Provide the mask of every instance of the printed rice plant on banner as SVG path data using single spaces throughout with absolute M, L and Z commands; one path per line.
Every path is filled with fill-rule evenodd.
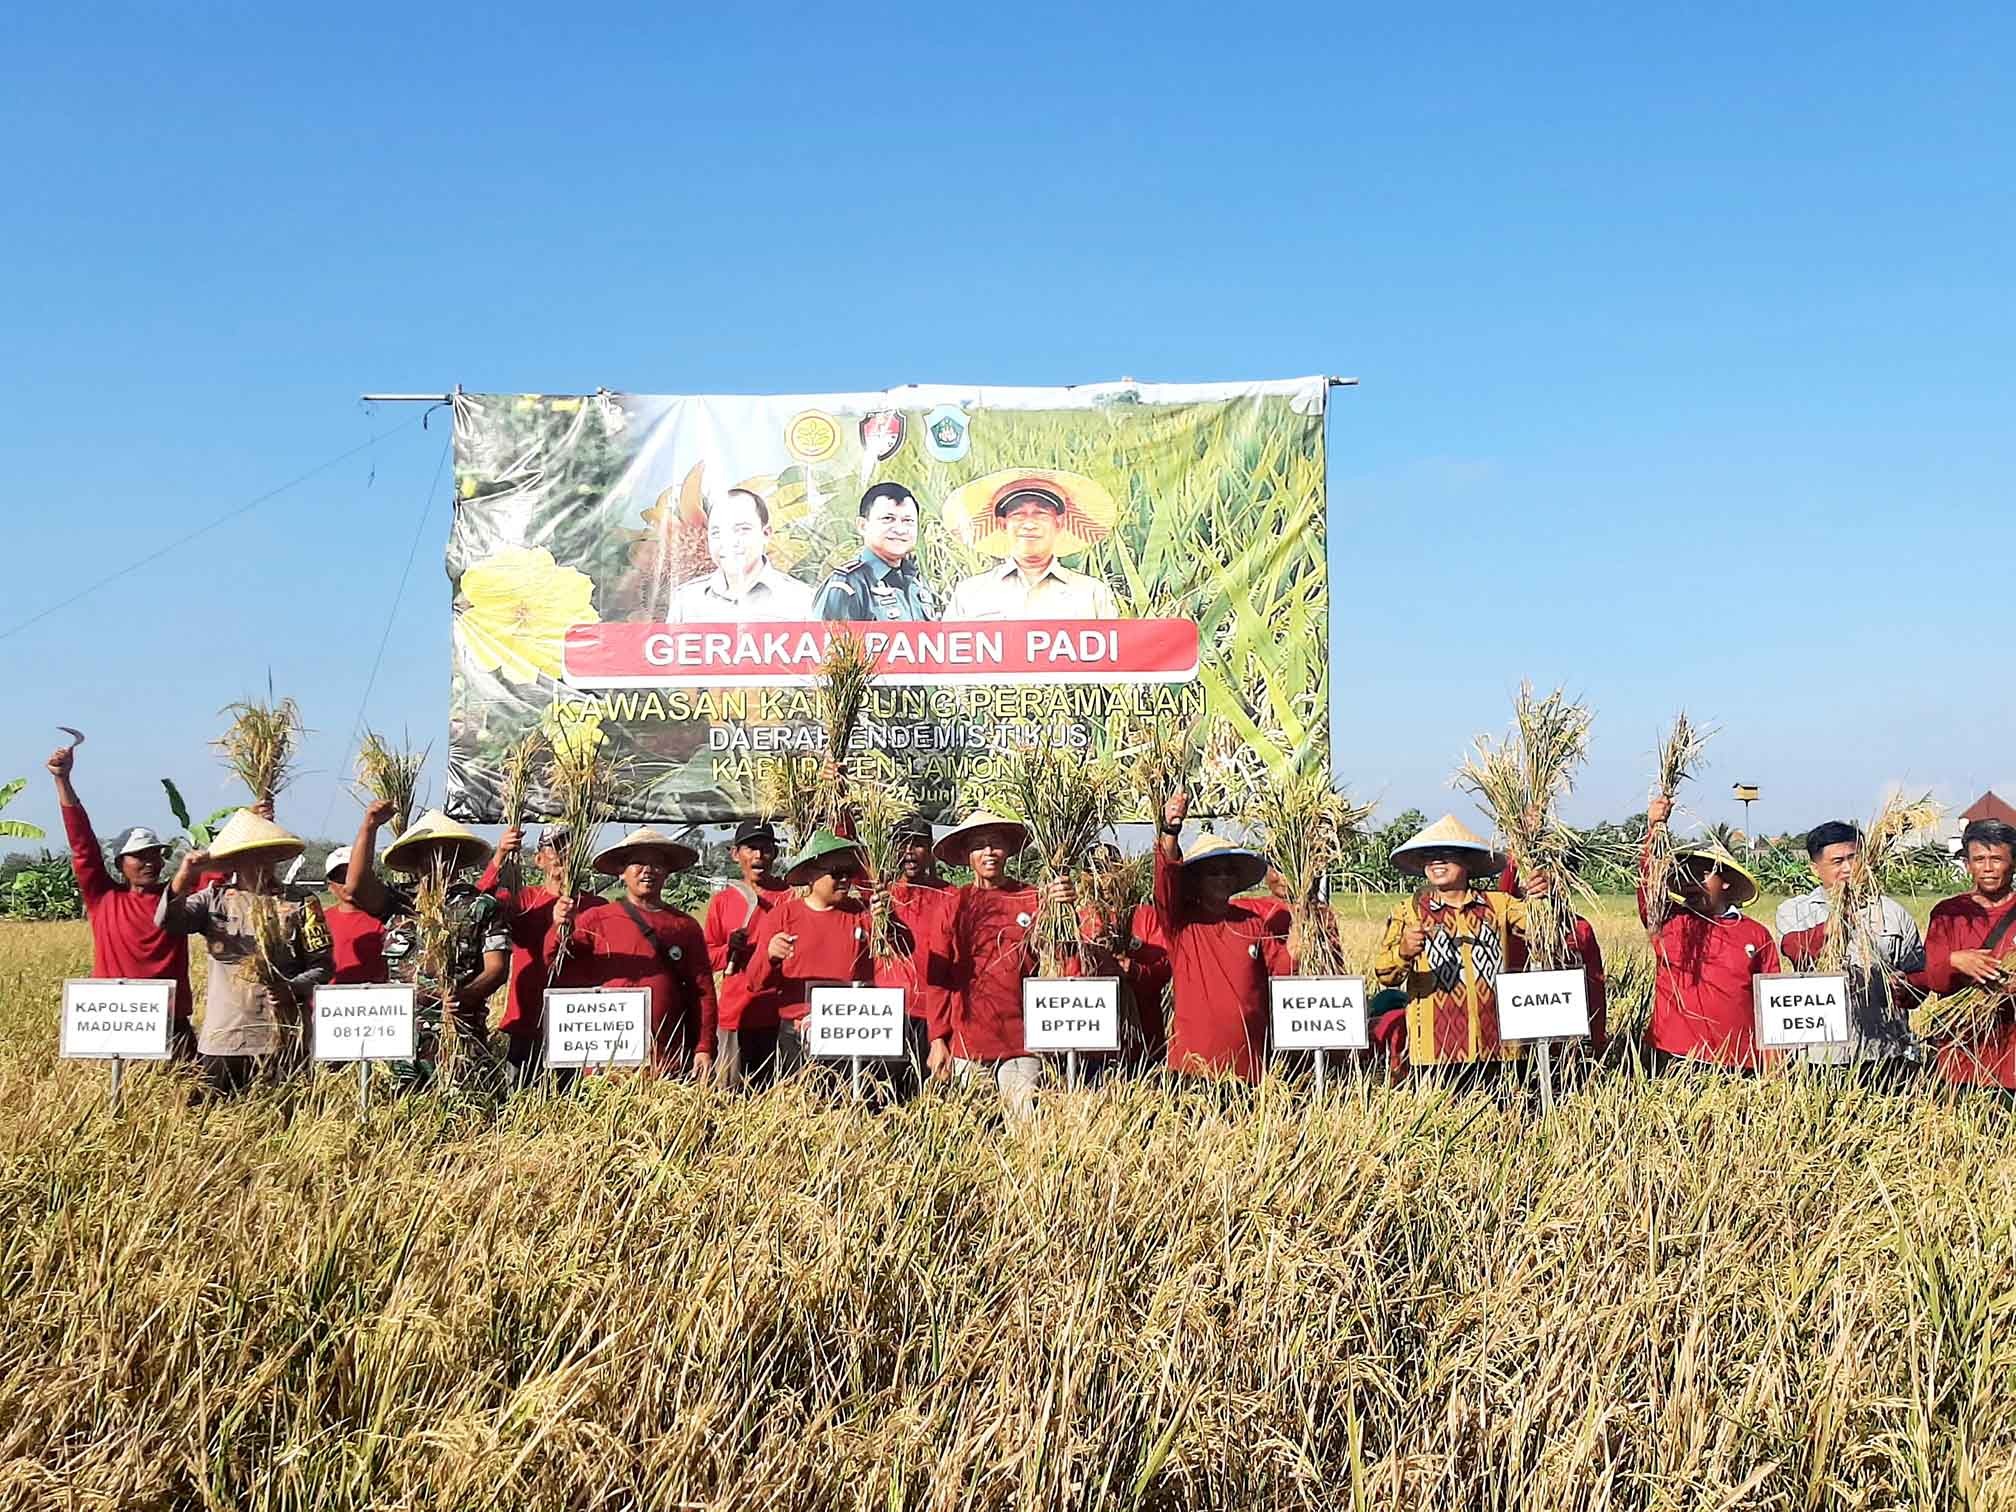
M 851 781 L 897 784 L 941 820 L 1012 751 L 1041 743 L 1094 755 L 1174 724 L 1225 731 L 1252 780 L 1328 770 L 1324 379 L 1219 385 L 1110 384 L 1059 389 L 902 388 L 884 393 L 750 397 L 456 395 L 456 515 L 447 553 L 455 626 L 447 808 L 463 821 L 501 821 L 510 753 L 537 729 L 588 727 L 626 772 L 624 818 L 716 822 L 762 814 L 778 769 L 817 768 L 827 754 L 811 688 L 830 635 L 851 625 L 875 655 L 874 683 L 844 762 Z M 536 775 L 525 811 L 545 811 Z

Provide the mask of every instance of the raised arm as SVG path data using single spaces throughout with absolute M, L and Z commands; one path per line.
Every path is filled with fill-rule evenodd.
M 356 908 L 380 918 L 387 901 L 386 891 L 375 870 L 375 846 L 379 830 L 392 817 L 393 807 L 389 800 L 379 799 L 367 805 L 351 848 L 351 856 L 346 868 L 345 880 Z
M 70 848 L 73 870 L 87 907 L 92 906 L 117 886 L 105 865 L 102 848 L 71 782 L 74 749 L 65 745 L 56 749 L 46 764 L 53 779 Z

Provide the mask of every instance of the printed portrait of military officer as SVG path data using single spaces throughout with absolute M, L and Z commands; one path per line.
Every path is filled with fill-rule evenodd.
M 803 621 L 811 618 L 811 588 L 778 569 L 767 556 L 772 533 L 767 503 L 758 493 L 734 487 L 707 505 L 707 542 L 715 570 L 679 586 L 672 594 L 668 617 L 669 622 L 754 622 Z
M 1118 509 L 1111 494 L 1092 479 L 1063 471 L 1028 469 L 991 474 L 961 487 L 944 504 L 948 521 L 982 554 L 1002 557 L 1001 563 L 958 582 L 943 616 L 948 621 L 998 619 L 1100 619 L 1120 617 L 1115 595 L 1103 580 L 1062 566 L 1061 557 L 1081 554 L 1110 533 Z
M 935 620 L 939 617 L 940 599 L 919 572 L 916 559 L 920 512 L 918 501 L 908 488 L 895 482 L 879 482 L 865 491 L 859 504 L 859 528 L 863 544 L 858 559 L 832 573 L 814 595 L 813 617 L 841 621 Z

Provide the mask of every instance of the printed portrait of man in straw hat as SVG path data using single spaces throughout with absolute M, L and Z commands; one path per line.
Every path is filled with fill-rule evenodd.
M 1106 582 L 1063 566 L 1060 557 L 1082 554 L 1110 533 L 1118 508 L 1110 492 L 1090 478 L 1058 470 L 1021 469 L 994 473 L 963 486 L 945 501 L 946 518 L 967 542 L 986 555 L 1002 557 L 1002 562 L 957 583 L 944 616 L 947 621 L 998 619 L 1118 619 L 1118 602 Z

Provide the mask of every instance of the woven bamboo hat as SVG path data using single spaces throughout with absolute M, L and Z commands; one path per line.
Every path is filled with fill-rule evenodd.
M 431 867 L 438 855 L 450 873 L 484 864 L 494 849 L 479 837 L 447 817 L 442 810 L 433 809 L 426 812 L 385 849 L 384 859 L 388 868 L 415 876 Z
M 787 862 L 782 878 L 790 886 L 806 886 L 839 857 L 849 857 L 859 864 L 861 848 L 858 842 L 840 836 L 830 830 L 822 829 L 812 834 L 798 853 Z
M 1198 837 L 1183 855 L 1182 864 L 1185 869 L 1213 861 L 1234 861 L 1240 866 L 1237 891 L 1244 892 L 1259 884 L 1266 876 L 1271 862 L 1263 854 L 1224 838 L 1206 833 Z
M 1746 907 L 1758 896 L 1760 889 L 1757 879 L 1734 855 L 1717 841 L 1708 840 L 1686 845 L 1675 852 L 1675 866 L 1690 863 L 1711 863 L 1722 871 L 1729 884 L 1728 902 L 1739 909 Z M 1669 897 L 1676 902 L 1687 901 L 1679 891 L 1669 889 Z
M 1028 841 L 1028 828 L 1019 821 L 982 809 L 948 832 L 936 842 L 932 853 L 941 863 L 967 866 L 976 840 L 983 831 L 1003 830 L 1007 854 L 1012 857 L 1026 848 Z
M 595 870 L 603 875 L 620 876 L 627 866 L 641 859 L 645 851 L 656 851 L 664 854 L 666 870 L 670 873 L 685 872 L 700 859 L 696 849 L 653 827 L 645 826 L 632 831 L 615 844 L 601 851 L 594 859 Z
M 1114 496 L 1097 481 L 1076 473 L 1042 469 L 1015 469 L 988 474 L 963 486 L 946 499 L 943 512 L 962 538 L 984 554 L 1005 558 L 1012 551 L 1008 533 L 1001 521 L 1002 514 L 1027 499 L 1052 509 L 1061 519 L 1055 550 L 1058 557 L 1078 554 L 1109 535 L 1118 512 Z
M 1490 845 L 1472 831 L 1452 814 L 1446 814 L 1392 852 L 1391 859 L 1401 871 L 1415 875 L 1423 874 L 1425 853 L 1438 850 L 1469 852 L 1475 859 L 1471 869 L 1473 875 L 1498 868 L 1499 858 Z
M 246 808 L 235 811 L 208 848 L 211 860 L 263 860 L 276 864 L 298 857 L 305 848 L 305 843 L 297 836 Z

